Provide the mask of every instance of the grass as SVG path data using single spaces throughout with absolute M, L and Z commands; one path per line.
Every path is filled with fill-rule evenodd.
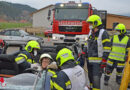
M 12 22 L 0 22 L 0 29 L 5 29 L 14 28 L 18 28 L 22 27 L 31 26 L 33 24 L 29 23 L 18 23 L 14 22 L 16 23 Z

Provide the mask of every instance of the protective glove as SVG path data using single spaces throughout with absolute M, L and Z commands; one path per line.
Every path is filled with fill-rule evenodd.
M 56 63 L 57 62 L 53 62 L 47 66 L 47 69 L 58 69 L 58 67 Z
M 87 53 L 83 52 L 82 53 L 80 56 L 84 59 L 87 58 Z
M 35 64 L 31 64 L 31 68 L 35 69 L 39 71 L 43 70 L 42 69 L 40 65 L 41 64 L 36 63 Z
M 99 72 L 104 73 L 105 73 L 105 69 L 107 60 L 103 59 L 102 60 L 102 61 L 100 65 L 100 69 L 101 71 Z
M 107 60 L 103 59 L 102 60 L 100 67 L 101 68 L 105 68 L 106 66 L 106 64 Z

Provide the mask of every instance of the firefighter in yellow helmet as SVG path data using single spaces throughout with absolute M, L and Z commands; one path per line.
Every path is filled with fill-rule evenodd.
M 74 58 L 73 54 L 71 50 L 66 48 L 62 48 L 64 49 L 61 49 L 58 53 L 56 57 L 56 61 L 59 68 L 61 69 L 57 75 L 57 78 L 53 79 L 52 78 L 53 85 L 53 89 L 51 90 L 87 90 L 85 89 L 86 83 L 85 74 L 83 68 L 82 68 L 78 65 L 76 63 L 74 59 Z
M 108 85 L 108 81 L 110 77 L 110 76 L 112 73 L 115 67 L 117 72 L 116 75 L 116 81 L 119 85 L 121 82 L 121 78 L 123 69 L 126 61 L 127 54 L 127 52 L 128 54 L 127 49 L 130 48 L 130 41 L 129 37 L 125 35 L 126 31 L 125 25 L 120 23 L 121 24 L 118 24 L 115 28 L 115 30 L 119 32 L 121 34 L 117 35 L 114 35 L 112 39 L 111 40 L 111 46 L 112 48 L 108 58 L 106 69 L 106 74 L 104 80 L 105 80 L 104 84 L 107 85 Z
M 88 39 L 84 45 L 84 46 L 82 54 L 86 57 L 87 62 L 88 74 L 90 82 L 90 86 L 91 90 L 100 90 L 100 79 L 102 74 L 102 70 L 104 70 L 104 68 L 106 65 L 106 61 L 108 57 L 110 50 L 111 50 L 110 45 L 110 41 L 109 36 L 105 29 L 103 29 L 103 27 L 101 19 L 98 15 L 91 15 L 91 17 L 90 15 L 86 21 L 89 25 L 89 28 L 90 30 Z
M 34 58 L 37 54 L 38 49 L 40 49 L 40 46 L 38 42 L 36 41 L 32 41 L 34 40 L 30 41 L 29 41 L 25 47 L 25 50 L 23 50 L 19 53 L 15 59 L 15 62 L 18 64 L 19 68 L 19 73 L 21 73 L 26 69 L 28 68 L 39 67 L 39 64 L 37 63 L 35 63 L 34 59 L 33 61 Z

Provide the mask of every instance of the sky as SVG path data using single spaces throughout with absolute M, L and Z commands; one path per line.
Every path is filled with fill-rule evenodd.
M 100 10 L 107 10 L 108 13 L 114 14 L 125 15 L 129 15 L 130 17 L 130 5 L 129 7 L 130 3 L 130 0 L 0 0 L 1 1 L 5 1 L 14 3 L 25 4 L 37 9 L 40 9 L 48 5 L 57 3 L 58 2 L 64 2 L 73 1 L 80 2 L 80 1 L 84 2 L 88 2 L 92 4 L 92 6 Z

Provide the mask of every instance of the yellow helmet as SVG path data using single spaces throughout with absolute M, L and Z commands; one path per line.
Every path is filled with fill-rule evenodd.
M 34 48 L 39 49 L 40 49 L 40 46 L 38 42 L 33 40 L 31 41 L 29 41 L 25 47 L 25 50 L 29 52 L 32 52 Z
M 61 49 L 58 53 L 56 57 L 56 59 L 58 66 L 61 66 L 66 62 L 70 60 L 74 60 L 74 57 L 72 51 L 66 48 L 62 48 L 64 49 Z
M 126 33 L 126 30 L 125 25 L 120 23 L 121 24 L 118 24 L 115 28 L 115 30 L 120 31 L 121 35 L 122 34 Z
M 89 16 L 87 20 L 86 21 L 86 22 L 91 23 L 92 23 L 93 27 L 94 28 L 100 26 L 102 23 L 101 18 L 97 15 L 92 15 L 90 16 Z

